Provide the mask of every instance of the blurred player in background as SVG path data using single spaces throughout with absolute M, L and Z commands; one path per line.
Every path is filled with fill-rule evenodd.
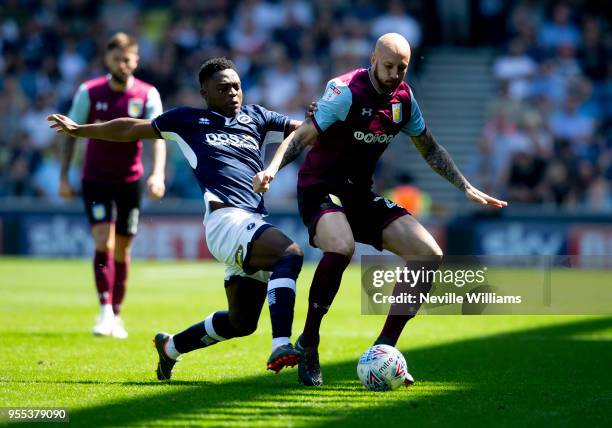
M 470 199 L 479 203 L 500 207 L 506 204 L 474 188 L 460 172 L 445 149 L 438 144 L 426 126 L 418 105 L 408 84 L 404 82 L 410 58 L 410 46 L 404 37 L 396 33 L 388 33 L 379 38 L 371 58 L 371 67 L 352 71 L 329 81 L 323 96 L 318 102 L 318 110 L 298 128 L 292 140 L 282 143 L 268 168 L 254 177 L 254 191 L 266 191 L 278 170 L 296 158 L 306 146 L 313 144 L 300 170 L 298 178 L 298 201 L 300 214 L 309 231 L 311 244 L 324 252 L 316 270 L 310 290 L 308 311 L 303 333 L 296 342 L 296 348 L 304 354 L 299 364 L 299 380 L 307 386 L 318 386 L 323 384 L 318 355 L 319 332 L 322 319 L 328 311 L 339 288 L 342 276 L 354 252 L 355 241 L 372 245 L 379 250 L 386 249 L 402 257 L 409 263 L 415 255 L 432 259 L 428 269 L 437 269 L 443 252 L 428 231 L 402 207 L 374 193 L 371 189 L 373 172 L 379 157 L 399 132 L 407 134 L 431 168 L 454 185 Z M 406 322 L 415 315 L 390 313 L 376 343 L 395 346 Z M 424 282 L 416 285 L 418 290 L 427 292 L 432 285 Z
M 126 290 L 130 259 L 131 244 L 137 231 L 141 201 L 143 168 L 142 159 L 142 141 L 135 139 L 128 144 L 120 144 L 100 139 L 90 139 L 87 144 L 82 177 L 82 196 L 95 243 L 94 267 L 95 281 L 100 304 L 100 314 L 93 329 L 93 335 L 128 338 L 120 313 Z M 154 86 L 133 77 L 139 61 L 138 45 L 135 39 L 124 33 L 117 33 L 111 37 L 106 46 L 105 62 L 110 74 L 82 83 L 74 97 L 68 116 L 78 124 L 101 122 L 124 116 L 136 118 L 151 119 L 163 112 L 159 93 Z M 166 156 L 165 142 L 157 138 L 153 144 L 153 158 L 152 173 L 146 183 L 149 196 L 160 199 L 165 193 L 164 181 Z M 74 150 L 75 139 L 68 136 L 65 142 L 61 160 L 60 195 L 69 199 L 74 193 L 68 180 L 68 173 Z
M 233 63 L 225 58 L 212 58 L 203 64 L 199 73 L 200 92 L 207 105 L 206 109 L 183 107 L 172 109 L 158 116 L 154 120 L 123 118 L 91 125 L 78 125 L 62 115 L 49 116 L 54 128 L 75 136 L 83 136 L 129 142 L 139 138 L 154 138 L 158 136 L 177 143 L 192 168 L 204 196 L 206 213 L 204 219 L 207 245 L 215 258 L 225 264 L 225 288 L 229 310 L 219 310 L 176 335 L 158 333 L 154 339 L 159 358 L 156 375 L 160 381 L 170 379 L 174 365 L 180 355 L 230 339 L 250 335 L 255 331 L 262 308 L 267 296 L 272 327 L 272 352 L 267 363 L 267 368 L 276 372 L 287 366 L 295 366 L 301 355 L 290 342 L 295 303 L 296 281 L 302 266 L 303 254 L 299 246 L 278 229 L 265 221 L 266 212 L 262 195 L 252 190 L 252 177 L 263 168 L 261 149 L 267 133 L 272 131 L 283 132 L 286 137 L 302 123 L 257 105 L 242 105 L 243 96 L 241 82 Z

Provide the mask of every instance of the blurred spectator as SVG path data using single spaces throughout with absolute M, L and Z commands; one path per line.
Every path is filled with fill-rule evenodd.
M 21 129 L 26 136 L 30 139 L 33 146 L 38 149 L 43 149 L 50 145 L 55 137 L 55 131 L 46 125 L 46 119 L 49 115 L 54 113 L 52 93 L 40 93 L 36 98 L 34 103 L 24 114 L 21 120 Z
M 273 66 L 268 68 L 263 75 L 263 104 L 269 108 L 275 110 L 286 111 L 289 104 L 290 99 L 287 95 L 297 96 L 299 85 L 299 76 L 295 71 L 292 64 L 283 48 L 279 46 L 273 49 L 269 54 L 270 58 L 268 62 Z
M 225 55 L 233 58 L 241 74 L 246 103 L 260 103 L 301 120 L 309 102 L 318 98 L 328 78 L 368 64 L 374 38 L 388 31 L 403 33 L 413 47 L 411 74 L 416 69 L 424 43 L 441 42 L 464 45 L 470 29 L 472 43 L 508 48 L 493 61 L 492 72 L 499 84 L 499 93 L 489 104 L 479 159 L 475 161 L 476 175 L 484 190 L 517 195 L 518 199 L 578 208 L 609 209 L 612 177 L 612 102 L 611 19 L 585 1 L 491 0 L 462 1 L 386 0 L 240 0 L 177 1 L 173 2 L 130 0 L 107 0 L 21 1 L 0 2 L 0 195 L 25 195 L 54 200 L 54 134 L 44 123 L 47 113 L 67 110 L 78 82 L 103 73 L 101 48 L 110 34 L 119 29 L 133 34 L 141 43 L 139 77 L 156 84 L 167 110 L 176 105 L 202 106 L 196 75 L 201 61 L 212 56 Z M 174 145 L 169 145 L 168 195 L 172 197 L 201 198 L 191 172 Z M 397 166 L 393 157 L 383 159 L 377 170 L 376 182 L 385 182 L 395 175 Z M 281 194 L 268 199 L 294 198 L 290 179 L 280 179 L 273 188 Z M 532 186 L 537 182 L 538 191 L 524 193 L 525 182 Z M 534 165 L 539 165 L 541 175 L 536 181 Z M 287 177 L 296 172 L 288 168 Z
M 268 40 L 267 34 L 261 29 L 257 27 L 254 18 L 250 16 L 246 16 L 230 29 L 228 39 L 230 47 L 236 52 L 247 56 L 251 56 L 262 53 Z
M 562 2 L 558 2 L 552 9 L 551 19 L 546 21 L 542 26 L 539 33 L 539 41 L 542 46 L 546 48 L 556 48 L 562 45 L 578 46 L 580 39 L 580 34 L 578 29 L 571 21 L 572 16 L 572 11 L 568 5 Z
M 500 111 L 486 124 L 483 137 L 483 144 L 486 149 L 487 161 L 490 165 L 493 176 L 491 178 L 493 185 L 496 188 L 503 184 L 504 175 L 515 152 L 523 151 L 527 152 L 530 150 L 529 145 L 529 140 L 525 134 L 519 130 L 517 123 L 512 120 L 505 111 Z
M 493 101 L 487 111 L 491 118 L 486 124 L 481 152 L 476 169 L 480 181 L 494 184 L 507 192 L 509 200 L 530 203 L 551 203 L 564 208 L 602 210 L 611 209 L 612 153 L 610 146 L 611 125 L 612 64 L 609 60 L 609 51 L 612 40 L 606 33 L 611 23 L 608 17 L 589 15 L 584 3 L 556 1 L 550 5 L 550 16 L 542 25 L 543 3 L 532 0 L 521 0 L 509 9 L 508 33 L 514 37 L 510 43 L 510 51 L 521 54 L 499 56 L 494 63 L 494 72 L 500 83 L 500 93 Z M 499 179 L 499 168 L 507 172 L 505 179 Z M 576 26 L 577 18 L 581 18 L 582 28 Z M 525 45 L 513 45 L 520 39 Z M 537 41 L 533 36 L 538 27 Z M 512 84 L 520 81 L 518 88 Z
M 11 76 L 4 78 L 2 89 L 0 92 L 0 127 L 2 130 L 2 138 L 7 142 L 12 142 L 16 140 L 17 136 L 21 129 L 21 118 L 23 113 L 28 107 L 28 101 L 16 78 Z
M 27 134 L 23 133 L 18 136 L 14 143 L 15 145 L 9 149 L 7 179 L 6 185 L 9 195 L 20 196 L 35 196 L 36 193 L 32 184 L 33 172 L 37 170 L 41 161 L 41 157 L 40 153 L 33 145 L 31 140 Z
M 555 63 L 551 60 L 544 60 L 539 64 L 537 73 L 531 81 L 529 92 L 529 96 L 533 98 L 542 97 L 547 98 L 555 104 L 560 106 L 565 98 L 566 94 L 565 82 L 562 77 L 555 73 Z
M 36 196 L 44 198 L 54 203 L 61 203 L 62 199 L 59 195 L 59 180 L 61 167 L 60 160 L 60 147 L 59 140 L 56 139 L 53 144 L 41 151 L 41 158 L 40 163 L 32 177 L 32 186 Z M 71 182 L 78 182 L 78 171 L 73 165 L 70 170 L 69 177 Z
M 440 16 L 442 35 L 442 39 L 444 43 L 454 45 L 463 45 L 469 40 L 470 23 L 470 17 L 469 2 L 461 0 L 438 0 L 436 3 Z
M 406 12 L 404 4 L 401 0 L 389 0 L 387 6 L 387 12 L 373 20 L 372 24 L 371 35 L 373 39 L 376 39 L 385 33 L 394 32 L 398 33 L 404 36 L 410 44 L 412 49 L 416 50 L 420 47 L 422 39 L 421 25 L 415 19 Z
M 602 34 L 600 20 L 595 17 L 587 17 L 584 22 L 583 42 L 579 50 L 579 56 L 582 66 L 583 73 L 589 78 L 597 82 L 603 81 L 606 77 L 606 59 L 609 58 Z
M 537 68 L 535 61 L 526 54 L 526 47 L 524 42 L 520 39 L 516 38 L 510 42 L 507 54 L 498 58 L 494 64 L 494 71 L 495 77 L 501 80 L 509 81 L 509 92 L 512 97 L 516 99 L 523 99 L 529 94 L 529 79 L 535 72 Z
M 545 163 L 539 156 L 529 154 L 527 151 L 521 150 L 513 154 L 510 165 L 508 175 L 506 182 L 508 195 L 506 196 L 513 201 L 524 203 L 537 203 L 542 201 L 542 194 L 543 192 L 541 187 L 543 179 Z
M 593 135 L 595 128 L 595 124 L 593 119 L 579 112 L 579 100 L 573 95 L 567 97 L 563 107 L 554 113 L 551 118 L 549 125 L 554 137 L 567 139 L 573 142 L 576 148 L 580 146 L 584 146 Z
M 542 195 L 545 201 L 553 203 L 558 206 L 561 206 L 569 204 L 571 196 L 571 189 L 569 172 L 567 167 L 561 160 L 553 160 L 546 170 L 542 188 Z
M 138 12 L 138 8 L 132 3 L 126 0 L 107 0 L 101 2 L 100 15 L 101 20 L 109 33 L 113 33 L 133 28 Z

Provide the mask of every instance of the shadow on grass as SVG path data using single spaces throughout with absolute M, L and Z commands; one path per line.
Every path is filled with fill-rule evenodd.
M 70 415 L 71 424 L 104 426 L 147 425 L 158 423 L 175 425 L 248 426 L 257 422 L 262 426 L 305 425 L 324 427 L 353 426 L 427 426 L 442 425 L 515 426 L 519 425 L 588 426 L 610 426 L 612 419 L 612 341 L 592 340 L 587 335 L 612 326 L 612 318 L 583 321 L 468 340 L 404 352 L 418 383 L 408 391 L 389 393 L 372 393 L 360 388 L 355 373 L 355 361 L 323 365 L 326 386 L 318 389 L 307 389 L 297 384 L 295 369 L 289 377 L 264 375 L 239 379 L 220 384 L 193 382 L 174 382 L 160 385 L 160 393 L 72 411 Z M 132 385 L 142 384 L 138 382 L 127 382 Z
M 64 384 L 71 385 L 69 384 L 84 385 L 109 385 L 132 386 L 160 386 L 160 381 L 115 381 L 93 380 L 60 380 L 62 381 L 54 380 L 0 380 L 0 383 L 29 384 Z M 208 385 L 211 383 L 200 381 L 194 381 L 176 380 L 171 383 L 172 385 L 179 386 L 203 386 Z

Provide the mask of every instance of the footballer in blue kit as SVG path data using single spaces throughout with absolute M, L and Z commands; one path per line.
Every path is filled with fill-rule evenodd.
M 298 245 L 276 228 L 264 220 L 266 213 L 262 194 L 253 192 L 252 178 L 263 169 L 261 147 L 268 131 L 279 131 L 289 136 L 301 123 L 257 105 L 242 105 L 242 92 L 240 79 L 233 63 L 225 58 L 213 58 L 204 63 L 199 72 L 200 92 L 208 108 L 179 107 L 168 111 L 151 120 L 145 119 L 122 118 L 102 123 L 78 125 L 63 115 L 53 115 L 48 118 L 56 130 L 78 137 L 86 137 L 114 141 L 129 141 L 160 138 L 176 142 L 192 169 L 204 195 L 205 207 L 204 221 L 207 244 L 214 257 L 225 264 L 225 287 L 229 310 L 216 311 L 200 322 L 177 334 L 158 333 L 154 339 L 159 358 L 156 375 L 160 381 L 170 379 L 173 367 L 181 354 L 212 345 L 231 338 L 249 335 L 255 331 L 260 313 L 267 295 L 272 325 L 272 352 L 266 367 L 276 372 L 287 366 L 296 366 L 300 357 L 290 340 L 295 300 L 296 280 L 302 266 L 303 254 Z

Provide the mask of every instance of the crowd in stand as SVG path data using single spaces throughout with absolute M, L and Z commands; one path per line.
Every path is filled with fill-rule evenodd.
M 479 180 L 486 189 L 515 203 L 549 204 L 570 209 L 611 210 L 612 206 L 612 42 L 610 35 L 610 22 L 572 3 L 556 2 L 546 7 L 539 1 L 521 0 L 511 9 L 506 22 L 508 38 L 504 44 L 505 48 L 494 61 L 492 71 L 499 84 L 499 95 L 492 101 L 487 113 L 489 118 L 484 129 L 478 169 Z
M 252 0 L 163 1 L 109 0 L 102 2 L 90 0 L 8 0 L 0 4 L 0 128 L 0 196 L 40 196 L 58 202 L 59 140 L 45 124 L 45 117 L 51 112 L 68 110 L 75 90 L 82 81 L 105 73 L 102 56 L 107 38 L 116 31 L 125 31 L 137 37 L 140 48 L 140 64 L 136 76 L 155 85 L 161 93 L 165 109 L 178 105 L 202 106 L 196 77 L 200 64 L 207 58 L 224 55 L 234 59 L 242 78 L 246 103 L 258 103 L 296 118 L 303 118 L 307 105 L 318 96 L 330 76 L 367 63 L 373 39 L 393 28 L 401 28 L 416 49 L 420 45 L 422 37 L 420 24 L 410 13 L 421 13 L 417 1 L 409 14 L 402 1 L 392 0 L 387 4 L 371 1 L 320 1 L 290 0 L 274 1 Z M 169 144 L 168 181 L 168 197 L 196 198 L 201 195 L 189 169 L 174 146 Z M 277 197 L 294 198 L 294 185 L 282 186 L 282 176 L 273 190 Z M 74 183 L 78 188 L 80 167 L 77 159 L 72 175 Z M 295 171 L 290 169 L 282 174 L 294 181 Z
M 490 104 L 477 173 L 479 183 L 486 189 L 515 201 L 601 208 L 611 207 L 612 157 L 610 119 L 612 112 L 612 65 L 610 57 L 609 23 L 599 13 L 592 14 L 578 1 L 568 3 L 525 0 L 509 2 L 498 0 L 462 1 L 374 0 L 208 0 L 204 1 L 122 0 L 5 0 L 0 7 L 0 196 L 35 196 L 58 202 L 59 140 L 44 124 L 48 113 L 68 111 L 74 92 L 82 81 L 105 73 L 102 56 L 107 38 L 116 31 L 125 31 L 137 37 L 140 47 L 140 64 L 136 76 L 157 86 L 166 110 L 177 105 L 202 106 L 195 77 L 199 66 L 207 58 L 224 55 L 234 59 L 242 79 L 246 103 L 259 103 L 297 119 L 302 118 L 309 102 L 317 98 L 329 77 L 366 64 L 375 38 L 386 31 L 402 32 L 413 46 L 413 69 L 418 67 L 423 48 L 439 44 L 480 45 L 493 43 L 507 48 L 494 62 L 492 71 L 500 83 L 499 96 Z M 201 197 L 187 164 L 173 145 L 169 145 L 168 197 L 195 198 Z M 272 190 L 276 199 L 294 199 L 296 166 L 291 166 L 278 177 Z M 75 185 L 79 184 L 80 166 L 78 160 L 71 175 Z

